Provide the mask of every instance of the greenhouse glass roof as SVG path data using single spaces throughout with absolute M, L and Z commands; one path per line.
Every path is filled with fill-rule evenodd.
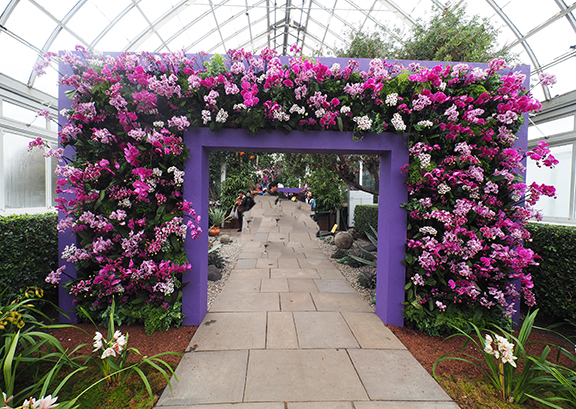
M 0 0 L 0 73 L 55 96 L 57 77 L 55 70 L 40 78 L 36 77 L 33 68 L 39 57 L 48 51 L 71 50 L 77 45 L 104 52 L 127 51 L 172 52 L 184 49 L 188 52 L 226 53 L 228 49 L 242 48 L 258 52 L 267 46 L 275 49 L 281 54 L 289 54 L 290 46 L 297 44 L 307 56 L 333 56 L 336 49 L 344 47 L 349 41 L 351 30 L 375 31 L 376 27 L 409 27 L 429 17 L 433 6 L 446 6 L 446 0 L 169 0 Z M 576 56 L 576 22 L 574 15 L 576 3 L 568 4 L 563 0 L 477 0 L 468 2 L 467 14 L 489 18 L 500 31 L 500 45 L 509 47 L 519 55 L 522 63 L 531 65 L 533 73 L 548 72 L 557 76 L 559 82 L 551 89 L 534 88 L 535 96 L 542 100 L 574 90 L 576 86 L 572 58 Z

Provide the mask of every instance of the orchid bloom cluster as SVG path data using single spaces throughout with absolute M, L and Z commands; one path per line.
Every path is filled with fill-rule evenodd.
M 512 301 L 521 295 L 511 281 L 520 280 L 522 293 L 530 305 L 534 304 L 531 277 L 523 273 L 523 268 L 534 263 L 537 256 L 521 244 L 530 238 L 523 225 L 537 212 L 531 206 L 542 195 L 554 196 L 553 187 L 535 184 L 527 186 L 520 180 L 524 155 L 513 144 L 524 113 L 541 108 L 523 87 L 525 76 L 517 72 L 497 73 L 507 68 L 503 60 L 494 60 L 486 69 L 460 64 L 425 68 L 416 63 L 405 66 L 376 59 L 370 61 L 368 71 L 359 71 L 357 60 L 330 66 L 296 55 L 281 62 L 275 51 L 266 48 L 258 55 L 242 50 L 229 50 L 226 70 L 208 73 L 203 64 L 204 53 L 190 57 L 181 52 L 160 55 L 123 53 L 115 57 L 97 56 L 78 46 L 76 52 L 67 52 L 60 58 L 75 71 L 61 79 L 61 84 L 73 88 L 72 107 L 61 113 L 69 119 L 59 133 L 61 145 L 75 148 L 75 159 L 58 166 L 59 210 L 65 214 L 58 228 L 63 231 L 70 229 L 80 238 L 77 248 L 68 248 L 63 257 L 77 264 L 79 275 L 70 288 L 78 302 L 96 307 L 116 294 L 124 303 L 145 294 L 147 299 L 163 301 L 189 266 L 169 261 L 182 252 L 180 244 L 187 228 L 194 238 L 199 235 L 198 218 L 190 204 L 182 201 L 183 164 L 188 154 L 181 135 L 186 128 L 208 127 L 215 132 L 224 127 L 249 129 L 253 134 L 263 129 L 352 131 L 355 137 L 387 130 L 409 136 L 410 162 L 405 168 L 407 174 L 409 225 L 406 262 L 409 270 L 407 310 L 427 304 L 432 313 L 444 313 L 462 305 L 497 310 L 509 316 L 513 313 Z M 543 144 L 528 155 L 546 167 L 557 163 Z M 530 207 L 521 206 L 524 198 Z
M 516 362 L 514 361 L 518 358 L 514 354 L 514 344 L 510 343 L 506 338 L 498 335 L 493 339 L 490 334 L 485 334 L 485 343 L 484 352 L 494 356 L 495 360 L 500 360 L 503 364 L 507 363 L 516 368 Z
M 94 348 L 93 353 L 102 351 L 100 358 L 103 360 L 109 357 L 117 357 L 122 351 L 127 344 L 127 340 L 125 336 L 118 330 L 116 330 L 111 340 L 107 341 L 100 332 L 96 331 L 94 338 L 93 337 L 94 342 L 93 344 Z
M 269 183 L 274 181 L 275 177 L 279 174 L 283 172 L 283 168 L 278 168 L 274 165 L 271 166 L 271 168 L 261 168 L 257 165 L 255 165 L 256 174 L 262 182 L 266 185 Z
M 495 67 L 504 68 L 504 63 L 497 59 L 485 70 L 473 69 L 464 64 L 420 70 L 409 78 L 421 85 L 411 102 L 404 104 L 403 116 L 416 125 L 410 135 L 410 163 L 404 168 L 408 174 L 407 185 L 410 197 L 406 206 L 409 211 L 409 226 L 406 263 L 409 267 L 408 301 L 413 309 L 426 304 L 432 314 L 444 313 L 450 305 L 502 311 L 506 318 L 514 314 L 514 303 L 522 294 L 528 305 L 535 305 L 531 275 L 522 273 L 525 267 L 536 264 L 537 255 L 522 245 L 531 238 L 525 227 L 528 220 L 539 215 L 533 206 L 541 195 L 554 197 L 556 191 L 552 186 L 533 184 L 529 186 L 522 182 L 523 162 L 526 156 L 545 166 L 552 167 L 558 163 L 545 143 L 541 143 L 530 152 L 521 153 L 514 145 L 522 114 L 540 108 L 540 103 L 527 95 L 523 86 L 525 76 L 518 72 L 510 72 L 501 77 L 493 76 Z
M 57 407 L 60 404 L 56 403 L 58 397 L 52 398 L 52 395 L 49 395 L 40 399 L 38 399 L 31 397 L 25 400 L 21 406 L 16 407 L 12 407 L 7 405 L 12 401 L 13 397 L 7 397 L 3 391 L 3 397 L 4 405 L 0 409 L 49 409 Z

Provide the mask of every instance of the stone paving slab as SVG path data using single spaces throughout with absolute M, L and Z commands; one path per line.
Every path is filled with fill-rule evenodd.
M 312 269 L 291 268 L 287 268 L 277 269 L 272 268 L 270 271 L 270 278 L 286 278 L 290 279 L 297 278 L 307 278 L 311 279 L 316 278 L 320 278 L 320 276 L 316 270 Z
M 287 233 L 276 233 L 272 232 L 268 234 L 268 237 L 269 241 L 283 242 L 288 241 L 289 237 L 289 234 Z
M 300 348 L 306 349 L 333 348 L 359 348 L 359 345 L 350 329 L 339 312 L 293 312 L 294 320 Z
M 239 255 L 239 259 L 256 259 L 262 257 L 262 252 L 248 252 L 244 251 Z
M 362 401 L 360 402 L 354 402 L 355 409 L 459 409 L 459 406 L 455 402 L 433 401 Z
M 326 258 L 327 259 L 299 259 L 300 267 L 303 268 L 310 268 L 319 269 L 330 268 L 334 268 L 334 267 L 331 261 Z
M 305 249 L 304 256 L 307 259 L 320 259 L 324 260 L 327 258 L 325 254 L 324 253 L 320 251 L 316 251 L 309 249 Z
M 290 241 L 303 242 L 307 242 L 309 243 L 311 247 L 317 248 L 317 247 L 316 243 L 312 242 L 313 238 L 315 238 L 315 231 L 313 235 L 309 232 L 301 233 L 303 232 L 296 232 L 298 233 L 292 232 L 289 237 Z
M 336 279 L 315 279 L 314 281 L 317 288 L 319 292 L 340 293 L 357 293 L 346 280 Z
M 244 293 L 228 291 L 228 292 L 223 290 L 219 295 L 212 305 L 210 311 L 213 312 L 239 312 L 262 311 L 280 311 L 279 301 L 279 297 L 277 293 Z
M 348 352 L 353 363 L 371 400 L 404 400 L 409 401 L 413 400 L 452 401 L 444 391 L 407 350 L 381 350 L 359 349 L 349 349 Z
M 288 280 L 283 278 L 275 278 L 271 279 L 262 279 L 260 289 L 261 292 L 274 292 L 278 293 L 283 292 L 289 292 Z
M 261 349 L 265 348 L 266 342 L 266 335 L 267 319 L 266 312 L 260 311 L 258 312 L 230 313 L 208 313 L 197 330 L 192 339 L 188 348 L 198 351 L 230 350 L 253 349 Z
M 266 268 L 264 269 L 236 269 L 232 270 L 230 276 L 240 280 L 245 279 L 249 279 L 253 278 L 264 279 L 270 277 L 270 269 Z
M 309 279 L 301 278 L 303 279 L 293 278 L 287 279 L 288 283 L 289 291 L 292 292 L 319 292 L 314 282 L 314 279 Z
M 273 350 L 268 349 L 250 351 L 245 390 L 244 401 L 284 401 L 288 402 L 313 401 L 341 401 L 364 400 L 368 399 L 366 392 L 355 371 L 345 350 L 332 350 L 328 349 L 312 350 Z
M 156 405 L 160 407 L 180 405 L 185 406 L 202 403 L 225 403 L 242 402 L 245 383 L 245 376 L 247 367 L 248 355 L 248 350 L 233 351 L 195 352 L 186 353 L 176 370 L 176 375 L 180 381 L 171 380 L 173 393 L 167 387 Z
M 252 269 L 256 268 L 256 262 L 261 260 L 257 259 L 239 259 L 236 264 L 235 268 L 238 269 Z
M 260 259 L 256 260 L 256 263 L 255 268 L 278 268 L 278 260 L 277 258 L 273 259 L 265 258 L 264 259 Z
M 268 312 L 266 348 L 269 349 L 298 349 L 298 343 L 293 316 L 292 312 Z
M 354 409 L 351 402 L 288 402 L 287 409 Z
M 222 291 L 229 292 L 260 292 L 261 282 L 262 279 L 258 278 L 239 278 L 234 275 L 228 279 L 226 285 Z
M 345 278 L 336 267 L 332 266 L 331 268 L 320 268 L 316 269 L 320 278 L 325 279 L 336 279 L 345 280 Z
M 280 293 L 280 305 L 282 311 L 316 311 L 316 308 L 309 293 L 297 293 L 292 292 L 288 293 Z
M 347 293 L 322 293 L 312 293 L 312 297 L 318 311 L 343 311 L 366 312 L 373 312 L 371 307 L 359 294 Z
M 282 256 L 281 258 L 277 259 L 277 262 L 278 268 L 291 269 L 296 269 L 300 267 L 300 259 L 296 258 L 286 258 Z
M 359 343 L 361 348 L 368 349 L 400 349 L 405 350 L 406 348 L 392 332 L 382 321 L 376 314 L 372 313 L 342 312 L 341 314 Z
M 283 402 L 260 402 L 256 403 L 245 403 L 223 404 L 192 405 L 178 406 L 169 406 L 170 409 L 285 409 L 285 406 Z

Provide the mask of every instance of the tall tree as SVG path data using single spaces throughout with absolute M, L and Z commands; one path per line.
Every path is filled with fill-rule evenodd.
M 407 33 L 396 27 L 383 29 L 373 32 L 354 31 L 349 33 L 351 40 L 349 46 L 337 49 L 337 57 L 360 58 L 375 58 L 401 60 L 478 62 L 488 62 L 495 58 L 501 58 L 509 62 L 517 62 L 517 55 L 497 46 L 498 31 L 487 18 L 483 18 L 477 15 L 467 18 L 465 4 L 459 3 L 442 8 L 435 7 L 429 22 L 419 20 Z M 359 160 L 363 162 L 366 170 L 371 174 L 375 181 L 379 181 L 379 168 L 377 158 L 347 155 L 334 155 L 331 161 L 332 167 L 341 178 L 349 185 L 369 193 L 378 194 L 378 183 L 373 190 L 359 184 L 356 172 L 352 172 L 350 162 Z

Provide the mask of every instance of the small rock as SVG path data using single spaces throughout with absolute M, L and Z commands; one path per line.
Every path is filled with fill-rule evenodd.
M 354 240 L 357 240 L 359 236 L 358 233 L 358 231 L 353 227 L 350 228 L 346 231 L 351 234 Z
M 226 244 L 230 243 L 231 239 L 229 235 L 221 235 L 219 239 L 219 240 L 222 244 Z
M 370 243 L 363 247 L 364 250 L 370 252 L 375 252 L 377 251 L 377 247 L 374 244 Z
M 217 281 L 221 279 L 222 278 L 222 274 L 219 268 L 214 265 L 208 265 L 208 280 L 211 281 Z
M 337 233 L 334 240 L 337 248 L 342 249 L 350 249 L 352 246 L 354 241 L 353 237 L 350 233 L 346 232 L 340 232 L 338 233 Z

